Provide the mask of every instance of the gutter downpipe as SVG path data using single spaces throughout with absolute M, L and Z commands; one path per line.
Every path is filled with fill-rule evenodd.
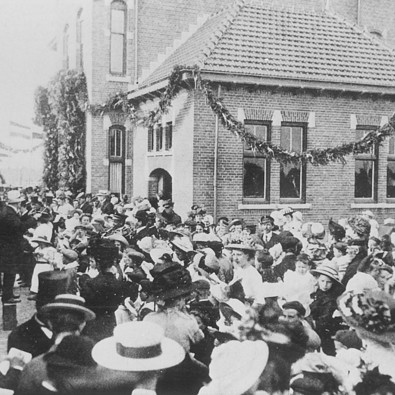
M 358 0 L 357 5 L 357 25 L 360 26 L 361 20 L 361 0 Z
M 215 136 L 214 157 L 214 177 L 213 181 L 214 191 L 214 204 L 213 213 L 214 221 L 216 224 L 217 220 L 217 183 L 218 161 L 218 151 L 219 129 L 219 117 L 217 113 L 215 120 Z M 218 99 L 220 97 L 221 93 L 221 84 L 218 84 L 217 95 Z
M 134 67 L 135 71 L 134 80 L 134 85 L 138 85 L 138 13 L 139 1 L 135 0 L 135 16 L 134 37 L 134 44 L 135 42 L 134 51 Z

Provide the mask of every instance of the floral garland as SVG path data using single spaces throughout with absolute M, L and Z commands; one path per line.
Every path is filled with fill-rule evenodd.
M 119 93 L 103 105 L 90 107 L 94 114 L 102 114 L 108 111 L 115 110 L 122 111 L 128 115 L 131 120 L 139 120 L 152 127 L 168 109 L 172 101 L 182 89 L 182 76 L 184 72 L 191 71 L 195 81 L 195 88 L 203 91 L 212 110 L 219 118 L 223 126 L 249 145 L 252 149 L 263 154 L 266 158 L 275 160 L 281 163 L 310 163 L 314 165 L 326 165 L 332 162 L 340 162 L 346 164 L 346 155 L 366 153 L 374 146 L 382 143 L 388 137 L 395 133 L 395 113 L 390 119 L 388 123 L 374 131 L 370 132 L 361 140 L 330 148 L 323 148 L 311 149 L 301 152 L 290 151 L 272 143 L 260 140 L 245 129 L 244 124 L 236 119 L 225 106 L 221 98 L 216 97 L 211 86 L 210 82 L 202 79 L 200 69 L 196 66 L 190 67 L 178 65 L 174 67 L 165 90 L 162 94 L 157 107 L 144 117 L 138 117 L 136 109 L 127 98 L 128 93 Z

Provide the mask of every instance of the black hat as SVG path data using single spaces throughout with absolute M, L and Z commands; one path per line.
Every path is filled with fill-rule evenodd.
M 66 294 L 69 282 L 69 276 L 66 272 L 62 271 L 47 271 L 45 272 L 39 273 L 38 277 L 39 283 L 38 292 L 36 300 L 36 310 L 40 309 L 43 305 L 47 304 L 53 301 L 56 296 L 62 294 Z
M 330 234 L 338 241 L 342 240 L 345 237 L 346 233 L 344 227 L 333 221 L 332 218 L 329 221 L 328 227 L 329 229 Z
M 282 308 L 283 310 L 288 309 L 293 309 L 297 311 L 301 317 L 304 317 L 306 313 L 306 311 L 302 304 L 298 301 L 290 301 L 292 302 L 287 302 L 283 304 Z
M 182 266 L 179 264 L 174 263 L 173 265 L 169 265 L 166 270 L 156 274 L 152 283 L 152 287 L 151 288 L 152 294 L 158 298 L 166 300 L 189 294 L 192 289 L 192 281 L 190 273 Z

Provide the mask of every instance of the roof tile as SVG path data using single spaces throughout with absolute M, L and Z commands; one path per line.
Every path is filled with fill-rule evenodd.
M 140 86 L 146 86 L 167 78 L 175 65 L 180 64 L 188 66 L 199 65 L 203 71 L 247 75 L 270 78 L 297 79 L 382 86 L 395 86 L 395 56 L 392 51 L 354 27 L 332 15 L 277 10 L 253 5 L 243 5 L 235 11 L 223 11 L 211 17 L 183 44 L 172 53 Z

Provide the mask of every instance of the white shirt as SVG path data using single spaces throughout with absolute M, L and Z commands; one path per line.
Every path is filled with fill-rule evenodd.
M 241 278 L 241 283 L 243 287 L 246 298 L 259 299 L 263 289 L 262 277 L 254 266 L 249 265 L 243 268 L 236 266 L 234 273 L 234 279 Z

